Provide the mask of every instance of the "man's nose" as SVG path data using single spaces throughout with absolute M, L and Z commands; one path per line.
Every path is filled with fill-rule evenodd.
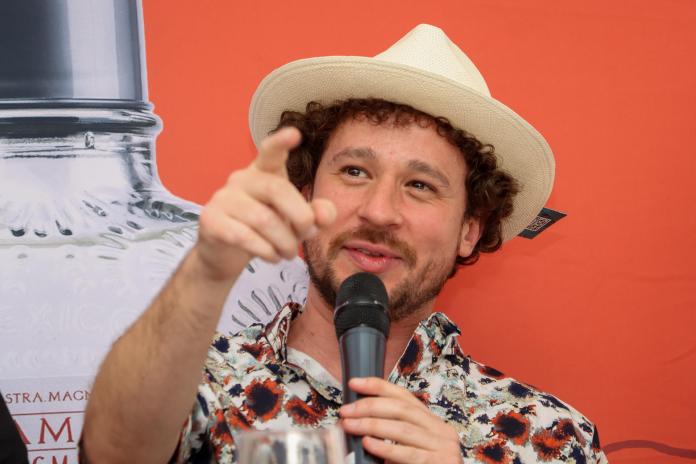
M 361 219 L 379 227 L 387 227 L 398 226 L 403 222 L 402 209 L 402 204 L 399 189 L 390 182 L 386 181 L 372 183 L 371 188 L 366 190 L 358 210 L 358 214 Z

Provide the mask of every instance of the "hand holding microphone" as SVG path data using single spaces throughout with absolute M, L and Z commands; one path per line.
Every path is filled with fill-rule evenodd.
M 343 404 L 350 404 L 363 397 L 348 387 L 350 379 L 368 377 L 383 377 L 386 342 L 388 336 L 390 323 L 388 308 L 388 297 L 385 287 L 378 277 L 369 273 L 357 273 L 347 278 L 340 286 L 335 303 L 334 322 L 340 350 L 343 382 Z M 361 436 L 349 435 L 347 439 L 348 453 L 354 453 L 354 464 L 383 462 L 363 451 Z
M 357 273 L 344 280 L 338 292 L 335 305 L 334 320 L 340 349 L 343 379 L 343 407 L 339 410 L 343 428 L 348 433 L 347 444 L 349 453 L 354 453 L 354 464 L 391 462 L 408 464 L 416 462 L 444 464 L 461 464 L 462 460 L 458 434 L 455 429 L 433 413 L 408 390 L 384 380 L 384 362 L 386 343 L 390 326 L 387 292 L 378 276 L 367 273 Z

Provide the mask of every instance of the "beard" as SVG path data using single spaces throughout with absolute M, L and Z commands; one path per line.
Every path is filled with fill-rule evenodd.
M 439 294 L 445 283 L 453 274 L 456 267 L 456 250 L 444 257 L 440 256 L 427 261 L 421 270 L 415 269 L 418 261 L 415 250 L 406 243 L 400 240 L 390 231 L 366 227 L 359 227 L 351 231 L 344 232 L 331 240 L 324 256 L 317 238 L 303 242 L 302 246 L 311 282 L 329 307 L 334 307 L 337 292 L 341 283 L 336 276 L 333 264 L 344 244 L 350 239 L 364 240 L 376 244 L 384 244 L 399 254 L 409 273 L 389 291 L 389 313 L 392 321 L 399 321 L 416 312 Z

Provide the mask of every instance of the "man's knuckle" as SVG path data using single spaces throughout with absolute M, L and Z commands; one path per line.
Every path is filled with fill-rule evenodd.
M 415 433 L 414 432 L 413 428 L 408 424 L 403 422 L 399 422 L 396 426 L 397 430 L 396 430 L 400 437 L 401 436 L 411 436 Z
M 361 425 L 367 429 L 372 431 L 377 430 L 379 426 L 379 422 L 375 419 L 371 417 L 367 417 L 359 420 L 361 420 Z
M 280 259 L 271 246 L 270 246 L 265 243 L 260 243 L 253 252 L 252 250 L 251 253 L 262 258 L 263 259 L 270 262 L 276 262 Z
M 248 246 L 252 243 L 254 238 L 254 234 L 250 230 L 246 228 L 239 227 L 234 229 L 227 229 L 228 235 L 227 239 L 229 243 L 238 245 L 244 247 Z
M 220 226 L 219 226 L 221 213 L 213 208 L 204 208 L 199 216 L 199 235 L 210 240 L 217 241 L 220 239 Z
M 268 173 L 263 173 L 259 180 L 262 184 L 266 192 L 270 194 L 273 194 L 277 192 L 277 186 L 279 179 L 278 177 L 272 174 Z
M 225 192 L 225 188 L 221 188 L 223 189 L 216 190 L 212 195 L 210 199 L 208 204 L 212 205 L 216 205 L 220 204 L 225 201 L 224 200 Z
M 198 221 L 199 225 L 199 230 L 206 231 L 210 229 L 212 225 L 214 213 L 212 212 L 210 207 L 204 207 L 201 211 L 199 215 Z
M 279 198 L 286 193 L 285 190 L 286 187 L 284 179 L 275 176 L 268 179 L 266 183 L 266 191 L 268 195 L 272 198 Z
M 418 449 L 413 454 L 413 459 L 411 462 L 415 464 L 428 464 L 431 462 L 435 462 L 438 464 L 441 462 L 439 459 L 435 459 L 431 460 L 429 455 L 426 451 Z
M 365 398 L 361 403 L 361 408 L 363 413 L 368 414 L 373 414 L 375 413 L 378 406 L 377 402 L 375 398 Z
M 297 245 L 291 242 L 287 244 L 283 244 L 280 249 L 282 255 L 286 257 L 288 257 L 292 256 L 296 253 Z
M 243 175 L 243 171 L 238 170 L 231 173 L 230 173 L 227 179 L 227 184 L 230 185 L 235 185 L 239 183 Z
M 273 141 L 271 137 L 267 136 L 261 141 L 259 149 L 260 154 L 265 152 L 271 149 L 273 145 Z
M 253 222 L 256 227 L 261 228 L 267 228 L 272 226 L 274 221 L 274 215 L 270 211 L 264 210 L 256 212 L 253 216 Z

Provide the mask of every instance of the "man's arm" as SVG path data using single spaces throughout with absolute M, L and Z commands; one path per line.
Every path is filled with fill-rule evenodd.
M 224 187 L 216 192 L 200 214 L 198 240 L 165 287 L 143 314 L 112 347 L 97 375 L 87 408 L 82 439 L 83 455 L 89 462 L 166 462 L 175 450 L 181 427 L 195 400 L 196 387 L 200 381 L 203 363 L 223 306 L 230 289 L 250 259 L 255 256 L 274 262 L 295 256 L 301 239 L 313 233 L 315 229 L 331 222 L 335 216 L 333 204 L 318 199 L 309 204 L 288 180 L 285 168 L 288 151 L 299 143 L 300 135 L 296 129 L 284 129 L 265 139 L 255 161 L 246 169 L 233 173 Z
M 90 462 L 166 462 L 176 446 L 179 431 L 195 398 L 196 387 L 201 377 L 201 367 L 230 285 L 230 281 L 211 281 L 204 277 L 203 267 L 195 247 L 186 257 L 167 285 L 146 311 L 116 343 L 102 365 L 95 381 L 87 408 L 82 440 L 83 452 Z

